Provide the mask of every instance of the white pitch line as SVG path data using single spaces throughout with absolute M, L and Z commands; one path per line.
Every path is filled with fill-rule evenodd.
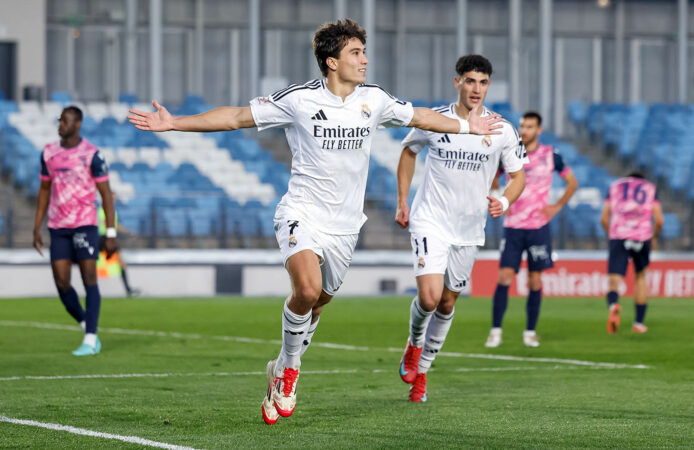
M 640 364 L 631 364 L 589 361 L 572 359 L 534 357 L 524 357 L 508 355 L 449 352 L 439 352 L 438 356 L 449 357 L 531 362 L 563 364 L 607 368 L 651 369 L 651 366 Z M 106 333 L 194 339 L 207 339 L 246 343 L 281 345 L 281 340 L 268 340 L 244 337 L 206 335 L 159 331 L 100 327 L 99 331 Z M 76 326 L 40 322 L 0 320 L 0 326 L 28 327 L 76 331 L 80 329 Z M 312 342 L 312 347 L 317 347 L 355 351 L 384 351 L 402 353 L 402 348 L 382 348 L 359 346 L 353 346 L 333 343 L 319 342 Z
M 249 371 L 247 372 L 207 372 L 197 373 L 193 372 L 185 373 L 135 373 L 113 374 L 93 374 L 71 375 L 36 376 L 20 376 L 0 377 L 0 382 L 28 380 L 61 380 L 84 379 L 117 379 L 140 378 L 197 377 L 222 377 L 245 376 L 254 376 L 265 375 L 265 372 L 257 371 Z M 493 372 L 516 371 L 543 370 L 565 370 L 578 369 L 575 367 L 554 365 L 556 366 L 534 367 L 536 366 L 500 367 L 462 368 L 453 369 L 452 372 Z M 381 373 L 391 373 L 391 370 L 377 369 L 370 370 L 348 369 L 336 369 L 334 370 L 311 370 L 301 371 L 301 375 L 345 374 L 368 373 L 380 374 Z M 448 370 L 434 369 L 430 369 L 431 371 L 442 372 L 448 372 Z
M 4 422 L 13 424 L 37 427 L 42 428 L 59 431 L 65 431 L 74 434 L 107 439 L 118 440 L 124 442 L 137 444 L 145 446 L 174 450 L 196 450 L 190 447 L 176 445 L 154 441 L 134 436 L 126 436 L 89 430 L 66 425 L 50 423 L 46 423 L 30 420 L 11 418 L 0 414 L 0 422 Z
M 75 379 L 107 379 L 130 378 L 156 378 L 179 377 L 214 376 L 222 377 L 229 376 L 250 376 L 265 375 L 266 371 L 247 371 L 245 372 L 207 372 L 197 373 L 193 372 L 187 373 L 136 373 L 114 374 L 93 374 L 71 375 L 37 376 L 20 376 L 0 377 L 0 382 L 7 381 L 32 380 L 52 380 Z M 300 372 L 303 374 L 346 374 L 360 372 L 356 369 L 338 370 L 309 370 Z

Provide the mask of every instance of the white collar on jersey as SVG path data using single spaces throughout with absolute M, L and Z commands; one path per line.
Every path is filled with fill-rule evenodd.
M 454 116 L 452 117 L 456 117 L 457 115 L 455 111 L 455 107 L 456 103 L 455 102 L 450 104 L 450 113 Z M 483 106 L 483 110 L 481 116 L 483 117 L 488 115 L 492 113 L 491 112 L 487 107 Z
M 336 103 L 340 105 L 345 105 L 353 98 L 357 95 L 359 90 L 363 85 L 357 85 L 351 94 L 348 95 L 344 100 L 340 97 L 331 92 L 327 87 L 327 83 L 326 79 L 321 79 L 321 87 L 326 96 Z

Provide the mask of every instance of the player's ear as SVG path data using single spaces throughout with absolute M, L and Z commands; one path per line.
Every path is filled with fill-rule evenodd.
M 456 90 L 457 90 L 462 83 L 462 77 L 460 77 L 456 76 L 455 78 L 454 76 L 454 86 Z
M 326 63 L 328 67 L 328 68 L 334 71 L 337 70 L 337 59 L 333 57 L 329 57 L 326 59 Z

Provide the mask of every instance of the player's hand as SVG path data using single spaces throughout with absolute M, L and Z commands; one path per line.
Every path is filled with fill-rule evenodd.
M 173 128 L 173 116 L 169 113 L 167 109 L 154 100 L 151 104 L 158 110 L 154 112 L 148 112 L 132 109 L 128 110 L 131 114 L 126 117 L 137 128 L 141 130 L 158 132 L 172 130 Z
M 550 220 L 557 214 L 558 214 L 561 209 L 561 206 L 556 204 L 551 204 L 553 205 L 548 205 L 541 210 L 541 214 L 542 214 L 549 220 Z
M 502 123 L 503 119 L 499 114 L 494 113 L 483 117 L 479 115 L 482 107 L 481 103 L 478 103 L 471 109 L 468 120 L 470 130 L 470 134 L 483 135 L 497 135 L 501 134 Z
M 39 230 L 34 230 L 33 245 L 33 246 L 41 256 L 43 256 L 42 249 L 43 245 L 42 238 Z
M 650 243 L 651 249 L 649 250 L 654 251 L 657 249 L 658 245 L 657 237 L 653 236 Z
M 486 196 L 489 201 L 488 210 L 492 218 L 496 218 L 500 217 L 503 213 L 503 206 L 501 202 L 496 198 L 491 196 Z
M 106 238 L 104 246 L 105 246 L 106 258 L 109 259 L 115 252 L 117 248 L 116 243 L 116 239 L 114 238 Z
M 396 211 L 395 220 L 402 229 L 406 228 L 409 224 L 409 206 L 406 204 L 398 206 Z

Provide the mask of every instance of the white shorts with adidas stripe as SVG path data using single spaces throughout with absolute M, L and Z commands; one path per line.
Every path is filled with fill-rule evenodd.
M 411 233 L 411 241 L 414 273 L 416 277 L 429 274 L 444 274 L 444 282 L 446 287 L 453 292 L 461 292 L 468 287 L 471 274 L 478 251 L 478 246 L 460 246 L 451 244 L 440 238 L 437 232 Z
M 342 283 L 349 267 L 359 234 L 336 235 L 324 233 L 316 230 L 303 220 L 289 214 L 281 218 L 276 217 L 274 223 L 275 232 L 285 267 L 290 257 L 303 250 L 312 250 L 320 259 L 322 282 L 322 290 L 329 295 L 335 295 Z

